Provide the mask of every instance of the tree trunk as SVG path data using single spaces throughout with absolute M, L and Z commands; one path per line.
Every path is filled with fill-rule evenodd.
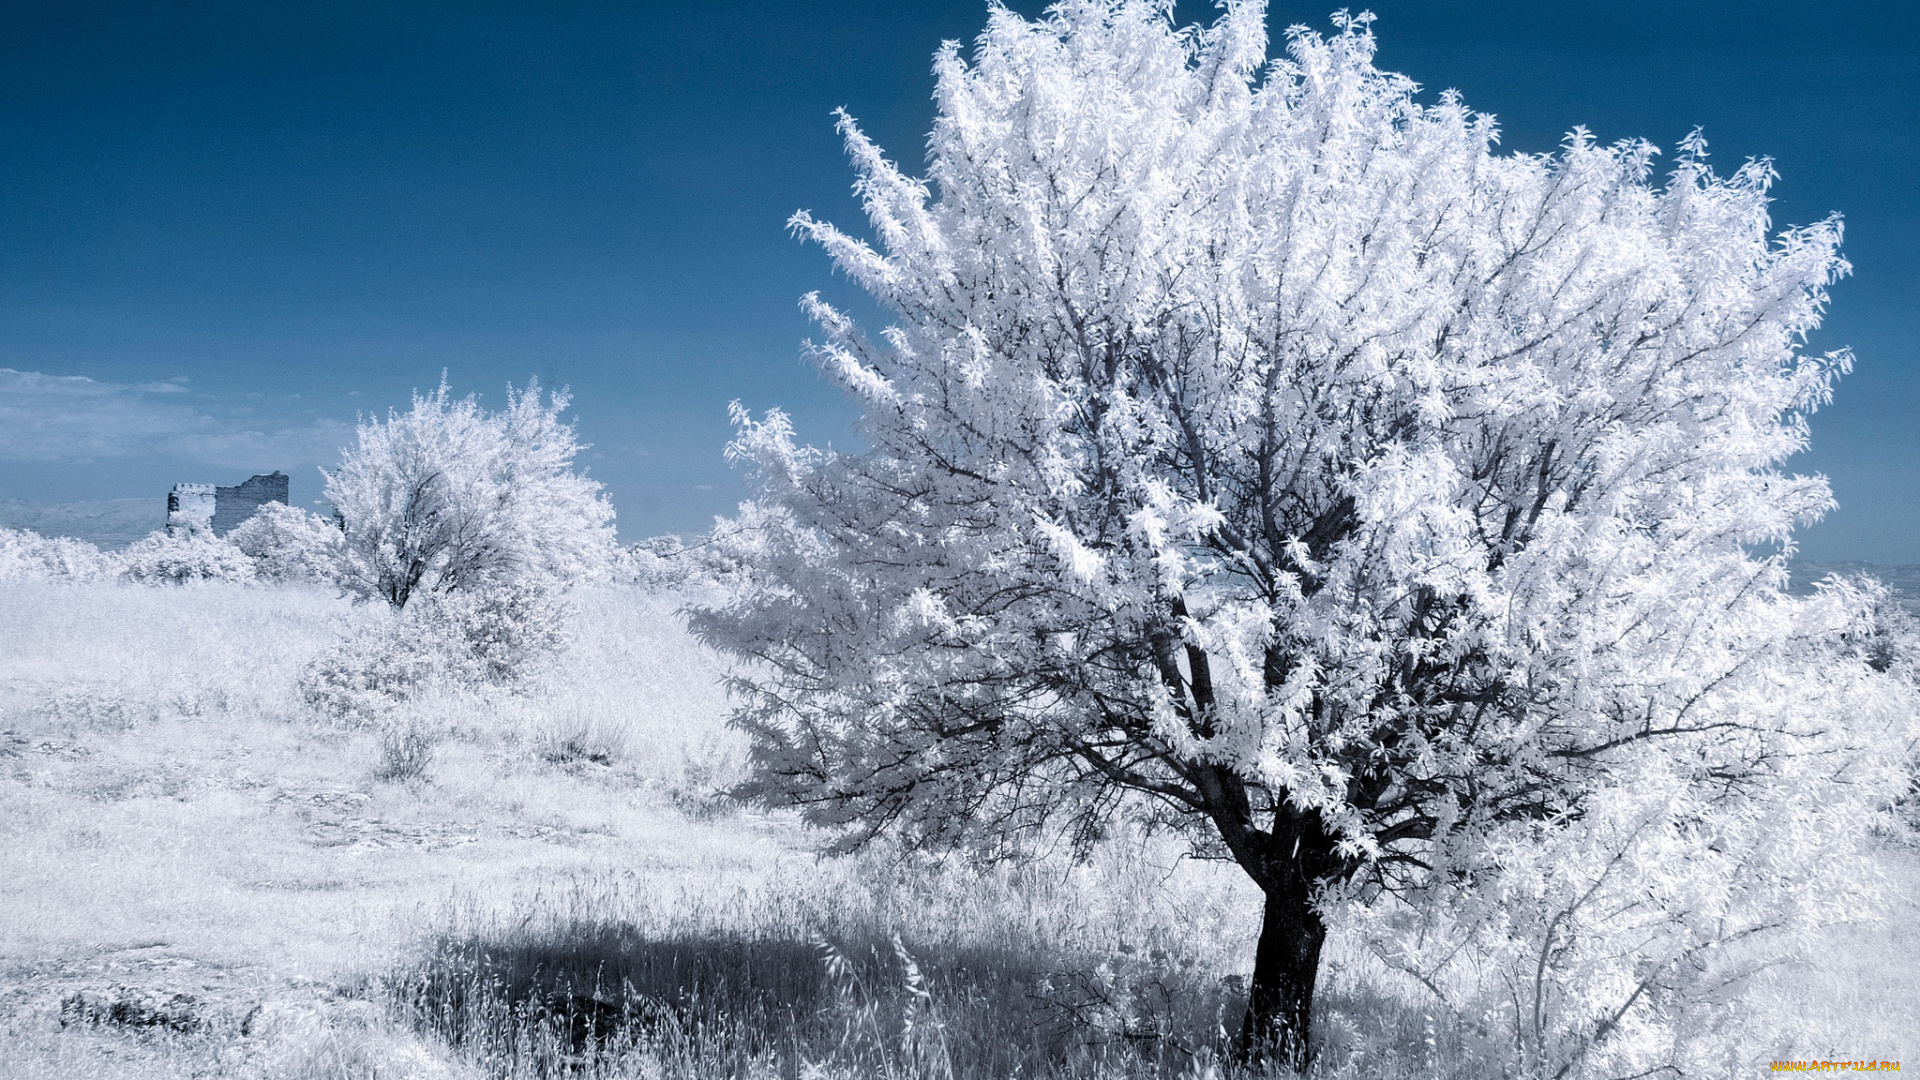
M 1295 867 L 1266 889 L 1263 922 L 1257 948 L 1248 1006 L 1241 1031 L 1239 1051 L 1244 1060 L 1255 1063 L 1274 1062 L 1303 1073 L 1307 1065 L 1313 997 L 1326 930 L 1320 916 L 1311 906 L 1311 881 Z

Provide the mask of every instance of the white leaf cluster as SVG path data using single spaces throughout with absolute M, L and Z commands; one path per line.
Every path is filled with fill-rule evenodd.
M 1618 749 L 1561 818 L 1493 823 L 1468 845 L 1436 850 L 1436 870 L 1394 903 L 1378 903 L 1377 883 L 1362 883 L 1328 898 L 1338 917 L 1394 970 L 1413 977 L 1413 1005 L 1439 1007 L 1512 1051 L 1524 1073 L 1542 1075 L 1713 1074 L 1750 1067 L 1756 1051 L 1745 991 L 1752 976 L 1805 946 L 1810 928 L 1876 918 L 1889 886 L 1858 852 L 1886 822 L 1885 796 L 1911 783 L 1911 763 L 1898 749 L 1912 745 L 1913 694 L 1891 693 L 1872 665 L 1837 663 L 1835 653 L 1811 650 L 1755 673 L 1758 681 L 1710 707 L 1700 720 L 1725 738 L 1635 743 Z M 1822 636 L 1848 621 L 1858 634 L 1862 593 L 1836 580 L 1798 605 L 1804 633 Z M 1774 1041 L 1815 1039 L 1818 1031 L 1768 1031 Z

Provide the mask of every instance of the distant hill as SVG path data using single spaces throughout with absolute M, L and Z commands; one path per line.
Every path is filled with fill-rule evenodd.
M 164 496 L 69 503 L 44 503 L 0 499 L 0 526 L 31 530 L 44 536 L 66 536 L 89 541 L 104 549 L 121 549 L 165 525 L 166 501 Z

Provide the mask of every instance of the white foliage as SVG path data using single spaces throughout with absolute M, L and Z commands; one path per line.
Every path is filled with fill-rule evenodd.
M 82 540 L 62 537 L 44 537 L 32 531 L 0 527 L 0 581 L 30 581 L 53 580 L 87 581 L 105 578 L 113 574 L 113 560 L 92 544 Z
M 1852 740 L 1911 730 L 1911 700 L 1888 694 L 1867 665 L 1843 665 L 1812 652 L 1757 674 L 1762 682 L 1706 707 L 1698 722 L 1729 733 L 1727 741 L 1698 740 L 1683 748 L 1649 740 L 1619 748 L 1563 820 L 1500 822 L 1483 831 L 1474 850 L 1437 851 L 1436 870 L 1415 890 L 1382 904 L 1370 883 L 1347 891 L 1331 905 L 1391 968 L 1416 977 L 1409 1005 L 1444 1009 L 1452 1024 L 1477 1026 L 1511 1049 L 1528 1075 L 1630 1075 L 1674 1069 L 1679 1075 L 1708 1075 L 1750 1067 L 1759 1035 L 1802 1042 L 1820 1037 L 1816 1030 L 1757 1032 L 1745 1026 L 1747 980 L 1800 946 L 1813 926 L 1874 919 L 1884 902 L 1886 885 L 1858 853 L 1885 816 L 1876 804 L 1907 780 L 1898 755 L 1872 752 L 1848 738 L 1823 738 L 1802 726 L 1852 716 Z M 1800 605 L 1802 619 L 1847 617 L 1858 598 L 1829 593 Z M 1732 779 L 1741 767 L 1765 778 L 1765 789 L 1745 788 Z
M 544 400 L 537 384 L 518 392 L 509 387 L 504 411 L 488 414 L 473 398 L 453 399 L 444 379 L 433 395 L 415 395 L 411 411 L 360 423 L 357 445 L 345 450 L 340 467 L 327 475 L 325 496 L 345 518 L 342 582 L 358 594 L 404 607 L 416 593 L 442 593 L 501 584 L 556 588 L 605 573 L 613 558 L 613 510 L 596 483 L 574 472 L 573 461 L 580 449 L 573 428 L 560 418 L 570 399 L 563 390 Z
M 1725 934 L 1835 913 L 1845 900 L 1784 899 L 1775 870 L 1848 838 L 1890 798 L 1913 718 L 1909 687 L 1850 650 L 1865 601 L 1841 588 L 1807 600 L 1783 591 L 1792 531 L 1832 505 L 1826 481 L 1781 472 L 1849 357 L 1798 352 L 1844 264 L 1837 219 L 1770 235 L 1765 161 L 1717 177 L 1695 136 L 1656 181 L 1657 149 L 1637 140 L 1602 146 L 1577 129 L 1555 155 L 1497 155 L 1494 121 L 1447 93 L 1423 106 L 1408 79 L 1375 69 L 1369 20 L 1342 16 L 1332 37 L 1290 30 L 1287 59 L 1265 68 L 1264 6 L 1237 2 L 1211 28 L 1175 30 L 1162 3 L 1068 0 L 1035 23 L 997 7 L 970 63 L 952 43 L 936 58 L 938 111 L 924 180 L 907 176 L 842 116 L 873 241 L 799 213 L 792 221 L 895 320 L 877 339 L 814 296 L 820 369 L 864 406 L 864 453 L 798 447 L 784 415 L 737 416 L 732 456 L 755 466 L 761 495 L 715 535 L 740 568 L 741 596 L 695 613 L 705 638 L 760 663 L 740 679 L 762 794 L 799 802 L 817 823 L 988 847 L 1059 825 L 1091 838 L 1119 811 L 1189 829 L 1201 849 L 1234 856 L 1273 895 L 1306 877 L 1327 909 L 1386 912 L 1403 897 L 1458 929 L 1563 958 L 1538 1028 L 1515 1032 L 1531 1067 L 1587 1069 L 1685 995 L 1661 974 Z M 1588 887 L 1654 899 L 1629 905 L 1575 902 Z M 1819 814 L 1781 811 L 1805 790 L 1827 800 Z
M 677 535 L 661 535 L 644 540 L 621 550 L 615 573 L 616 580 L 638 584 L 659 592 L 701 592 L 723 587 L 720 583 L 732 573 L 732 568 L 721 548 L 703 537 L 689 544 Z
M 553 656 L 568 642 L 566 625 L 572 610 L 554 595 L 536 585 L 503 583 L 455 592 L 422 593 L 403 609 L 389 608 L 375 614 L 312 661 L 302 675 L 300 688 L 306 700 L 334 717 L 357 722 L 381 720 L 401 704 L 434 687 L 471 688 L 515 683 L 536 663 Z
M 415 396 L 411 411 L 361 423 L 358 444 L 345 452 L 339 469 L 327 474 L 326 496 L 345 520 L 343 535 L 314 519 L 283 515 L 259 525 L 263 545 L 283 532 L 294 547 L 283 556 L 290 573 L 316 566 L 360 598 L 385 600 L 397 613 L 389 623 L 351 638 L 315 662 L 306 679 L 308 698 L 341 715 L 370 717 L 436 679 L 472 684 L 510 681 L 560 647 L 567 610 L 560 596 L 572 584 L 606 576 L 616 565 L 612 508 L 598 485 L 573 470 L 579 448 L 573 428 L 560 419 L 570 399 L 563 390 L 544 400 L 537 384 L 518 392 L 509 387 L 504 411 L 488 414 L 473 398 L 453 399 L 444 379 L 433 395 Z
M 306 510 L 275 501 L 266 503 L 227 536 L 227 540 L 254 560 L 258 575 L 265 580 L 277 582 L 298 581 L 333 583 L 340 576 L 345 555 L 344 532 L 334 524 Z
M 253 560 L 226 539 L 214 536 L 208 529 L 191 529 L 175 532 L 157 531 L 131 545 L 114 560 L 121 574 L 132 581 L 150 583 L 183 583 L 197 581 L 251 582 L 257 578 Z

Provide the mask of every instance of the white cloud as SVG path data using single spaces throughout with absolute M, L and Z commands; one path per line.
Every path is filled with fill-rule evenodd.
M 121 384 L 0 367 L 0 460 L 85 464 L 107 459 L 157 455 L 237 468 L 282 467 L 299 462 L 332 460 L 341 446 L 351 441 L 353 426 L 339 421 L 264 417 L 231 410 L 220 411 L 176 383 Z

